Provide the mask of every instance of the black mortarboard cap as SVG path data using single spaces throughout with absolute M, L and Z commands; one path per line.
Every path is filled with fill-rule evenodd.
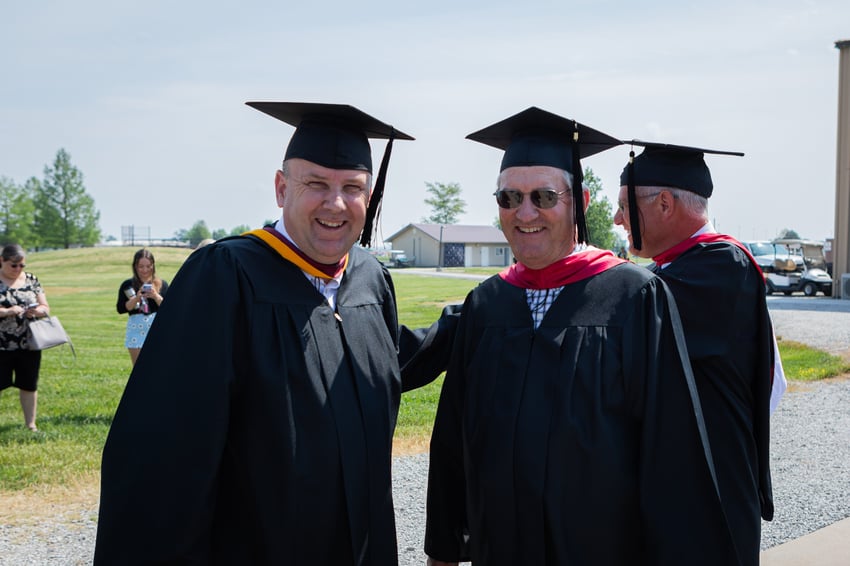
M 710 172 L 704 160 L 704 154 L 713 154 L 743 156 L 740 152 L 723 151 L 668 144 L 630 140 L 623 143 L 644 148 L 643 152 L 635 158 L 634 151 L 630 151 L 630 158 L 620 177 L 620 185 L 628 187 L 628 194 L 632 243 L 635 248 L 640 250 L 642 245 L 635 190 L 635 186 L 659 186 L 677 188 L 695 193 L 706 198 L 711 196 L 713 188 Z
M 413 140 L 414 138 L 375 118 L 349 105 L 296 102 L 245 102 L 250 106 L 291 125 L 296 128 L 287 147 L 284 159 L 299 158 L 333 169 L 351 169 L 372 172 L 372 162 L 369 138 L 388 139 L 382 162 L 375 180 L 366 215 L 366 221 L 360 243 L 366 247 L 370 246 L 374 223 L 378 213 L 384 189 L 387 168 L 394 139 Z
M 580 159 L 622 144 L 620 140 L 570 119 L 559 116 L 536 107 L 531 107 L 519 113 L 467 136 L 471 140 L 504 150 L 500 171 L 516 166 L 550 166 L 569 171 L 573 176 L 573 194 L 576 205 L 574 213 L 579 242 L 586 242 L 588 238 L 583 206 L 583 174 Z

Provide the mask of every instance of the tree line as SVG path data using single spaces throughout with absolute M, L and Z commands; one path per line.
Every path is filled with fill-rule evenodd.
M 101 240 L 101 231 L 99 226 L 100 214 L 96 208 L 94 200 L 85 190 L 82 173 L 72 165 L 67 151 L 60 148 L 52 164 L 44 167 L 42 179 L 31 177 L 20 185 L 6 177 L 0 177 L 0 238 L 3 243 L 18 243 L 26 249 L 51 249 L 93 245 Z
M 92 246 L 101 241 L 100 212 L 96 209 L 94 199 L 86 192 L 81 171 L 71 163 L 71 155 L 64 149 L 59 149 L 52 164 L 44 167 L 43 178 L 32 177 L 19 185 L 6 176 L 0 176 L 0 245 L 7 243 L 18 243 L 26 249 L 35 250 Z M 229 231 L 222 229 L 210 230 L 203 220 L 199 220 L 191 228 L 178 230 L 174 235 L 176 239 L 187 242 L 193 247 L 206 239 L 218 239 L 250 230 L 249 225 L 238 226 Z
M 188 242 L 190 247 L 197 247 L 202 241 L 211 239 L 216 240 L 229 236 L 239 235 L 253 228 L 247 225 L 240 225 L 233 228 L 229 231 L 221 229 L 210 230 L 204 220 L 197 220 L 190 229 L 181 229 L 175 232 L 175 237 L 179 240 Z M 263 225 L 274 224 L 273 220 L 266 220 Z
M 0 176 L 0 238 L 3 244 L 13 242 L 33 250 L 93 246 L 101 240 L 100 217 L 93 198 L 85 191 L 82 172 L 71 163 L 70 154 L 64 149 L 59 149 L 52 164 L 44 167 L 42 180 L 33 176 L 20 185 L 8 178 Z M 601 194 L 602 187 L 600 179 L 588 168 L 585 173 L 584 182 L 590 189 L 591 202 L 587 211 L 587 221 L 591 244 L 603 249 L 615 249 L 620 243 L 613 230 L 612 206 Z M 456 183 L 426 183 L 426 190 L 431 196 L 425 199 L 433 213 L 422 221 L 439 224 L 454 224 L 465 211 L 466 205 L 462 198 L 460 185 Z M 174 235 L 176 239 L 187 242 L 193 248 L 206 239 L 217 240 L 227 236 L 240 234 L 252 228 L 246 225 L 237 226 L 230 230 L 220 229 L 211 230 L 203 220 L 197 220 L 191 228 L 178 230 Z M 274 222 L 268 219 L 264 224 Z M 498 226 L 498 218 L 493 224 Z

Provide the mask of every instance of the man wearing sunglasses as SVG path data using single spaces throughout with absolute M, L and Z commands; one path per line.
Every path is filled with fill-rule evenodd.
M 470 560 L 477 566 L 508 565 L 736 564 L 731 537 L 721 509 L 699 403 L 672 297 L 663 282 L 649 271 L 586 244 L 588 238 L 584 214 L 590 194 L 583 187 L 580 159 L 621 143 L 616 139 L 577 123 L 534 107 L 470 135 L 470 139 L 504 150 L 496 197 L 501 224 L 517 263 L 484 282 L 467 296 L 443 387 L 431 441 L 425 550 L 433 566 Z
M 679 309 L 713 452 L 721 496 L 742 564 L 755 565 L 759 563 L 761 521 L 774 517 L 769 462 L 769 415 L 784 390 L 785 383 L 765 299 L 763 272 L 744 246 L 729 236 L 716 233 L 708 218 L 708 200 L 714 189 L 704 154 L 743 154 L 655 143 L 631 141 L 645 150 L 631 160 L 622 171 L 618 210 L 614 220 L 628 231 L 631 254 L 655 260 L 652 269 L 669 285 Z

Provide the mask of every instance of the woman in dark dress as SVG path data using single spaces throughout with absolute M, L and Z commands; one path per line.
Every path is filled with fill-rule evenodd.
M 27 340 L 27 320 L 48 316 L 50 311 L 44 291 L 37 277 L 29 272 L 25 272 L 25 251 L 19 244 L 7 244 L 0 253 L 0 391 L 13 386 L 19 389 L 20 401 L 24 416 L 25 426 L 32 431 L 36 431 L 37 389 L 41 357 L 41 351 L 28 349 Z

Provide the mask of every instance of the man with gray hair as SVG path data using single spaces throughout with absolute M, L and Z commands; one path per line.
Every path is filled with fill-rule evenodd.
M 690 359 L 702 403 L 724 511 L 729 522 L 741 564 L 758 565 L 761 519 L 771 520 L 774 514 L 769 466 L 769 422 L 772 382 L 785 383 L 780 370 L 774 381 L 775 343 L 766 304 L 763 274 L 749 252 L 732 237 L 716 233 L 708 218 L 707 201 L 714 187 L 704 159 L 705 153 L 743 155 L 734 153 L 635 141 L 630 143 L 646 148 L 629 162 L 622 172 L 618 208 L 613 221 L 627 230 L 631 254 L 655 260 L 651 269 L 667 283 L 675 298 L 682 321 Z
M 737 564 L 731 538 L 718 496 L 698 398 L 672 296 L 660 277 L 589 244 L 585 213 L 590 193 L 582 189 L 582 159 L 621 143 L 605 134 L 569 119 L 533 107 L 473 133 L 467 138 L 504 151 L 495 196 L 501 226 L 517 262 L 472 289 L 464 305 L 441 394 L 430 445 L 425 551 L 432 566 L 446 566 L 469 560 L 477 566 L 671 564 L 716 566 Z

